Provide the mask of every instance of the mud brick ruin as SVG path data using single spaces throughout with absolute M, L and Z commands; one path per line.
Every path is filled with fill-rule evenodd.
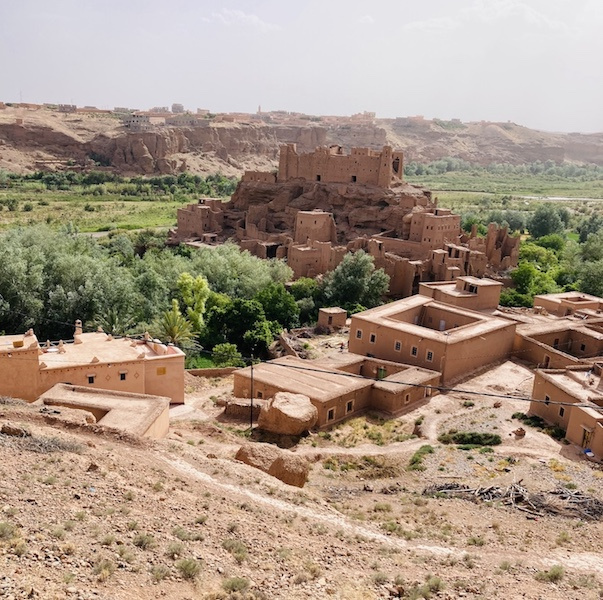
M 417 292 L 421 281 L 451 281 L 460 276 L 481 277 L 517 266 L 519 238 L 509 236 L 507 230 L 491 223 L 486 238 L 479 238 L 475 229 L 468 236 L 460 228 L 460 216 L 440 207 L 430 191 L 403 182 L 403 153 L 386 146 L 379 152 L 364 148 L 355 148 L 346 156 L 340 146 L 320 147 L 310 153 L 298 153 L 293 143 L 281 147 L 278 172 L 246 172 L 230 200 L 204 199 L 179 210 L 177 228 L 170 232 L 170 242 L 195 245 L 218 244 L 231 239 L 259 258 L 286 258 L 296 277 L 314 277 L 334 269 L 347 253 L 363 249 L 374 257 L 376 267 L 384 269 L 390 277 L 390 293 L 401 298 Z

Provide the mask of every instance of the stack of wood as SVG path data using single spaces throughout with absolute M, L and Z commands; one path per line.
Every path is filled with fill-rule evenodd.
M 534 516 L 542 517 L 546 514 L 597 520 L 603 518 L 603 502 L 582 492 L 561 487 L 549 492 L 532 494 L 521 484 L 521 480 L 506 487 L 493 486 L 473 487 L 453 482 L 437 484 L 430 486 L 423 491 L 423 495 L 434 496 L 455 497 L 476 502 L 497 502 Z

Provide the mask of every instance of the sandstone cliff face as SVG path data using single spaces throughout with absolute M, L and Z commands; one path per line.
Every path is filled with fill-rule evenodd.
M 90 151 L 105 157 L 121 172 L 133 172 L 145 174 L 162 173 L 172 173 L 185 170 L 187 165 L 186 155 L 211 155 L 239 170 L 243 170 L 246 159 L 261 156 L 277 164 L 280 143 L 295 142 L 302 151 L 312 151 L 317 146 L 325 143 L 325 131 L 316 127 L 279 127 L 246 125 L 239 125 L 226 127 L 209 125 L 205 127 L 175 128 L 163 128 L 148 132 L 132 133 L 127 132 L 117 137 L 99 136 L 89 144 Z

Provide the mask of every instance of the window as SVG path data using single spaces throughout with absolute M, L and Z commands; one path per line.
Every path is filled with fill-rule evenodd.
M 351 181 L 355 183 L 356 181 L 357 183 L 357 177 L 356 175 L 352 175 L 351 177 Z
M 327 421 L 332 421 L 334 418 L 335 414 L 335 410 L 336 409 L 332 408 L 328 410 L 327 417 Z
M 411 349 L 411 355 L 416 357 L 418 354 L 418 348 L 415 346 L 414 345 Z
M 94 384 L 96 375 L 89 375 L 87 376 L 88 382 L 88 384 Z
M 375 343 L 376 339 L 376 334 L 372 333 L 371 332 L 369 340 L 371 344 L 372 343 Z
M 125 381 L 126 379 L 126 372 L 120 372 L 120 381 Z
M 316 181 L 319 182 L 321 181 L 321 175 L 316 175 Z
M 559 338 L 555 338 L 553 344 L 553 348 L 558 349 L 560 340 Z
M 333 320 L 333 318 L 334 317 L 330 316 L 328 318 L 328 324 L 331 325 Z
M 551 404 L 550 403 L 550 397 L 547 395 L 545 395 L 545 405 Z
M 158 367 L 156 370 L 156 374 L 159 376 L 167 374 L 166 373 L 166 367 Z
M 257 397 L 258 399 L 262 399 L 263 397 L 263 393 L 262 391 L 258 391 L 257 393 Z
M 410 395 L 408 392 L 405 396 L 404 402 L 405 406 L 407 404 L 409 404 L 410 400 Z
M 559 410 L 559 416 L 562 417 L 564 416 L 565 411 L 564 407 L 560 407 Z
M 353 401 L 351 400 L 352 401 L 348 401 L 346 405 L 346 413 L 348 413 L 352 412 L 353 408 Z
M 586 345 L 585 344 L 581 344 L 580 349 L 583 353 L 586 349 Z
M 396 341 L 395 344 L 395 351 L 399 352 L 400 350 L 401 352 L 401 343 L 400 341 Z
M 356 331 L 356 339 L 362 339 L 362 330 L 358 329 Z
M 426 353 L 426 359 L 428 362 L 432 362 L 433 360 L 433 352 L 428 350 Z

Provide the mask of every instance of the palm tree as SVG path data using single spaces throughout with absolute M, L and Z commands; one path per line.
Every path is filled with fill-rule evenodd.
M 155 324 L 154 328 L 159 338 L 181 347 L 191 345 L 193 338 L 193 328 L 191 323 L 180 311 L 178 301 L 173 298 L 171 310 L 165 311 L 160 318 Z

